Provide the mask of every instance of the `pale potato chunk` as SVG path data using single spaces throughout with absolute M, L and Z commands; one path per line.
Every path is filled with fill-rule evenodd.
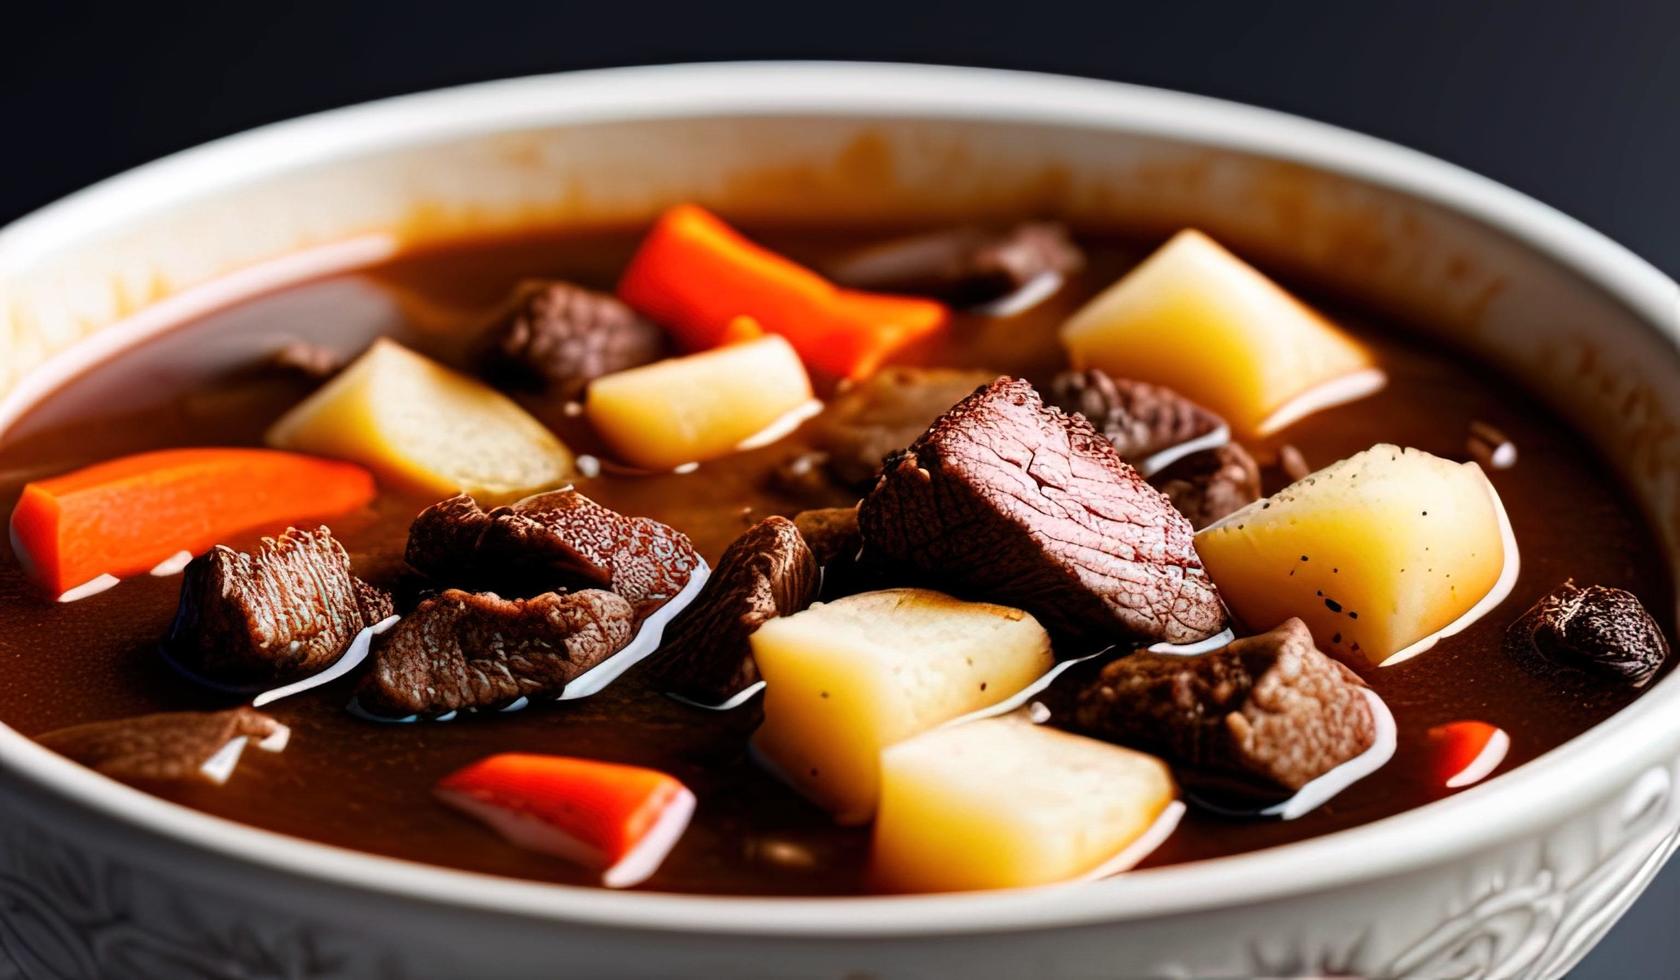
M 383 481 L 443 497 L 463 491 L 484 502 L 502 502 L 562 484 L 572 475 L 572 454 L 549 430 L 509 399 L 486 386 L 386 339 L 381 339 L 322 388 L 285 415 L 266 432 L 269 446 L 349 459 L 369 467 Z
M 845 823 L 866 822 L 875 810 L 881 749 L 942 723 L 1009 698 L 1053 666 L 1049 635 L 1031 615 L 1010 607 L 961 601 L 938 592 L 916 589 L 894 589 L 850 596 L 765 623 L 751 637 L 752 650 L 766 687 L 763 706 L 765 720 L 752 741 L 756 751 L 792 785 Z
M 738 450 L 782 421 L 795 422 L 821 405 L 814 402 L 811 384 L 802 362 L 786 339 L 771 335 L 596 378 L 587 391 L 587 415 L 599 434 L 625 462 L 657 471 L 723 456 Z
M 1459 620 L 1489 595 L 1516 554 L 1497 495 L 1479 467 L 1384 443 L 1329 466 L 1197 533 L 1196 548 L 1231 611 L 1252 630 L 1268 630 L 1296 615 L 1307 623 L 1319 648 L 1357 666 L 1376 665 Z
M 1015 715 L 951 726 L 910 739 L 883 751 L 880 805 L 874 831 L 872 877 L 882 889 L 903 892 L 931 892 L 1031 886 L 1074 879 L 1098 870 L 1152 828 L 1177 795 L 1169 767 L 1154 757 L 1108 743 L 1035 725 Z
M 1366 395 L 1382 387 L 1384 378 L 1366 349 L 1262 274 L 1200 232 L 1186 229 L 1076 313 L 1062 327 L 1061 336 L 1076 369 L 1099 368 L 1115 376 L 1164 385 L 1223 416 L 1238 436 L 1258 436 L 1276 431 L 1308 413 Z

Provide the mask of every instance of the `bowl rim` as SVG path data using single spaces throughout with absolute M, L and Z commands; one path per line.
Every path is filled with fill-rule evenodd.
M 1221 100 L 1128 84 L 1006 70 L 849 62 L 744 62 L 606 69 L 487 82 L 386 99 L 280 122 L 189 149 L 93 185 L 0 229 L 0 269 L 26 269 L 29 259 L 180 199 L 340 158 L 416 144 L 566 123 L 745 116 L 928 117 L 1089 127 L 1155 136 L 1297 163 L 1402 193 L 1485 224 L 1595 285 L 1680 349 L 1680 286 L 1637 256 L 1568 216 L 1502 185 L 1416 151 L 1326 124 Z M 1680 732 L 1680 677 L 1669 676 L 1618 714 L 1541 757 L 1472 790 L 1358 827 L 1234 857 L 1138 871 L 1108 881 L 996 892 L 939 895 L 783 898 L 624 892 L 508 879 L 377 856 L 260 830 L 163 800 L 76 766 L 0 723 L 0 770 L 73 806 L 236 862 L 439 906 L 630 929 L 816 938 L 1012 932 L 1148 918 L 1258 902 L 1416 871 L 1543 828 L 1560 800 L 1595 800 L 1634 780 Z

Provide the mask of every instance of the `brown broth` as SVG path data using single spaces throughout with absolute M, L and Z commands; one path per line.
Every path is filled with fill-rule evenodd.
M 602 695 L 508 715 L 409 726 L 366 723 L 347 714 L 348 681 L 280 702 L 268 709 L 295 733 L 285 754 L 248 753 L 229 784 L 153 787 L 157 794 L 203 811 L 283 833 L 379 854 L 541 881 L 588 883 L 591 876 L 564 861 L 521 850 L 430 797 L 435 780 L 459 766 L 502 750 L 572 754 L 659 767 L 688 783 L 701 802 L 692 827 L 646 889 L 721 893 L 830 894 L 862 891 L 868 830 L 841 828 L 750 762 L 744 741 L 758 721 L 756 705 L 725 714 L 690 709 L 646 688 L 636 670 Z M 1310 417 L 1268 443 L 1249 446 L 1264 460 L 1287 440 L 1316 468 L 1384 440 L 1463 459 L 1467 426 L 1476 419 L 1502 428 L 1522 451 L 1517 467 L 1492 473 L 1522 547 L 1522 576 L 1507 602 L 1475 625 L 1410 663 L 1365 674 L 1397 716 L 1400 748 L 1386 768 L 1293 823 L 1224 819 L 1193 813 L 1148 863 L 1163 864 L 1238 853 L 1366 823 L 1446 795 L 1429 774 L 1427 729 L 1448 721 L 1477 718 L 1508 730 L 1513 746 L 1501 773 L 1553 748 L 1628 704 L 1634 693 L 1596 681 L 1535 677 L 1501 653 L 1503 628 L 1537 597 L 1567 578 L 1630 589 L 1667 622 L 1669 580 L 1644 522 L 1591 447 L 1520 391 L 1450 352 L 1418 346 L 1344 309 L 1335 316 L 1378 350 L 1391 382 L 1379 396 Z M 457 359 L 487 312 L 519 278 L 543 274 L 607 289 L 635 245 L 637 232 L 485 243 L 403 257 L 381 266 L 286 288 L 195 320 L 73 380 L 22 419 L 0 446 L 0 505 L 8 514 L 24 482 L 120 454 L 175 445 L 258 445 L 265 427 L 307 393 L 306 383 L 257 368 L 267 354 L 288 340 L 307 339 L 350 353 L 384 333 L 444 359 Z M 0 543 L 0 719 L 26 734 L 153 711 L 223 707 L 231 701 L 187 684 L 161 663 L 155 648 L 174 611 L 180 578 L 137 577 L 92 598 L 61 605 L 39 596 Z M 852 499 L 837 491 L 829 502 L 785 497 L 766 489 L 765 471 L 809 444 L 803 431 L 772 446 L 706 464 L 694 475 L 580 479 L 580 490 L 617 510 L 655 517 L 687 532 L 710 560 L 758 517 Z M 1091 263 L 1084 274 L 1044 305 L 1006 320 L 960 319 L 943 349 L 916 352 L 919 360 L 991 368 L 1045 381 L 1062 363 L 1054 332 L 1065 316 L 1145 254 L 1149 243 L 1087 235 Z M 408 523 L 431 499 L 384 492 L 369 509 L 329 521 L 364 577 L 388 584 L 398 572 Z M 855 234 L 768 233 L 765 241 L 793 256 L 813 261 L 860 240 Z M 587 428 L 542 398 L 523 401 L 580 452 L 595 448 Z M 1090 672 L 1082 667 L 1060 681 L 1048 700 L 1057 704 Z M 269 526 L 226 543 L 248 548 Z M 1285 482 L 1272 466 L 1267 492 Z

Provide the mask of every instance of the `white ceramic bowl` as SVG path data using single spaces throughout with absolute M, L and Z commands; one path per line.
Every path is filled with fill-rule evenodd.
M 642 220 L 677 199 L 698 199 L 744 217 L 834 220 L 1051 213 L 1163 231 L 1191 224 L 1288 270 L 1387 309 L 1517 376 L 1600 445 L 1646 508 L 1672 566 L 1680 538 L 1680 288 L 1637 258 L 1574 221 L 1487 180 L 1395 146 L 1283 115 L 1167 92 L 1064 78 L 961 69 L 829 64 L 755 64 L 617 70 L 495 83 L 402 98 L 282 124 L 189 151 L 88 189 L 0 232 L 0 427 L 72 371 L 187 314 L 260 287 L 422 243 L 539 224 Z M 1625 711 L 1549 755 L 1458 796 L 1353 830 L 1242 856 L 1051 889 L 953 896 L 803 900 L 608 893 L 463 874 L 305 843 L 188 811 L 68 764 L 0 725 L 0 976 L 452 977 L 652 974 L 869 976 L 1560 975 L 1607 930 L 1674 849 L 1680 824 L 1680 679 L 1671 675 Z

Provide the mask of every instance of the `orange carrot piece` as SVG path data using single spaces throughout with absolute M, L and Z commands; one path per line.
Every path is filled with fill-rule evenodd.
M 1497 726 L 1478 721 L 1459 721 L 1431 728 L 1427 733 L 1434 747 L 1433 771 L 1438 783 L 1449 788 L 1468 786 L 1492 773 L 1503 760 L 1509 746 L 1509 736 Z
M 19 561 L 43 587 L 56 596 L 106 573 L 118 577 L 143 572 L 182 550 L 199 555 L 228 535 L 267 524 L 342 513 L 366 505 L 376 493 L 370 472 L 352 464 L 275 450 L 242 448 L 194 448 L 148 452 L 116 459 L 26 485 L 10 519 L 11 540 Z
M 766 331 L 786 336 L 811 369 L 841 378 L 860 379 L 869 375 L 898 351 L 945 328 L 950 312 L 942 302 L 919 298 L 840 289 L 816 273 L 745 239 L 718 218 L 695 205 L 680 205 L 665 212 L 646 237 L 618 285 L 620 298 L 667 327 L 688 350 L 708 349 L 724 342 L 736 316 L 753 317 Z
M 492 756 L 462 768 L 439 782 L 435 791 L 442 800 L 482 820 L 520 846 L 560 856 L 605 872 L 604 882 L 618 887 L 638 882 L 654 871 L 684 830 L 694 806 L 694 795 L 677 779 L 657 770 L 570 757 L 508 753 Z
M 740 343 L 744 343 L 763 338 L 766 334 L 764 330 L 756 320 L 749 316 L 736 316 L 728 323 L 720 335 L 718 347 Z

